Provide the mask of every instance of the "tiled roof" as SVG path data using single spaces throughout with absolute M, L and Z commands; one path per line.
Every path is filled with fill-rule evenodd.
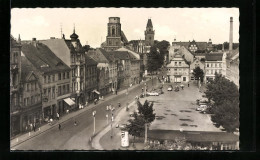
M 77 40 L 78 47 L 76 49 L 73 45 L 71 41 L 72 40 L 59 39 L 55 38 L 55 39 L 42 40 L 38 41 L 48 46 L 53 53 L 63 61 L 66 65 L 70 66 L 71 62 L 70 60 L 71 58 L 71 51 L 74 52 L 76 50 L 80 52 L 84 52 L 84 51 L 81 44 L 79 40 Z
M 87 55 L 93 59 L 98 63 L 109 63 L 109 62 L 103 54 L 103 52 L 107 52 L 103 49 L 99 48 L 95 50 L 89 50 L 87 53 Z
M 117 58 L 121 60 L 126 60 L 130 59 L 129 53 L 126 51 L 111 51 L 113 52 L 109 52 L 113 54 L 115 58 Z
M 232 58 L 237 55 L 239 55 L 239 46 L 237 49 L 230 51 L 232 52 L 228 54 L 228 58 Z
M 45 73 L 61 71 L 65 70 L 69 70 L 70 68 L 60 59 L 45 45 L 41 43 L 38 43 L 36 48 L 34 45 L 30 44 L 23 44 L 22 47 L 22 51 L 26 58 L 40 71 Z
M 188 48 L 190 43 L 191 42 L 172 42 L 173 46 L 174 44 L 176 45 L 185 46 L 183 47 Z
M 85 63 L 87 66 L 92 65 L 97 65 L 98 63 L 93 59 L 87 55 L 85 55 Z
M 207 53 L 205 57 L 206 61 L 222 61 L 223 53 Z
M 197 44 L 198 50 L 206 50 L 207 48 L 207 42 L 194 42 Z
M 132 50 L 127 48 L 122 47 L 122 48 L 117 49 L 116 51 L 127 51 L 136 58 L 132 58 L 135 59 L 139 60 L 140 59 L 140 55 Z
M 21 81 L 24 82 L 26 81 L 26 77 L 33 71 L 32 65 L 31 67 L 30 62 L 25 58 L 27 57 L 21 56 Z

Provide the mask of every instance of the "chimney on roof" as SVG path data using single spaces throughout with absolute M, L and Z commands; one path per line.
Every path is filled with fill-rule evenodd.
M 19 33 L 18 39 L 18 43 L 21 43 L 21 40 L 20 35 Z
M 229 51 L 230 53 L 233 49 L 233 17 L 230 17 L 230 29 L 229 42 Z
M 36 47 L 37 47 L 37 43 L 36 38 L 32 38 L 32 45 Z

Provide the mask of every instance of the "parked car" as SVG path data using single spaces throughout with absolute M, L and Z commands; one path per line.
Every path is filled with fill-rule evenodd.
M 152 96 L 159 96 L 159 93 L 154 91 L 150 91 L 152 92 L 147 92 L 147 95 Z
M 205 111 L 207 109 L 207 105 L 201 105 L 195 109 L 197 110 L 195 111 Z
M 125 129 L 126 128 L 126 124 L 122 124 L 120 125 L 119 126 L 120 129 Z
M 171 86 L 169 86 L 167 90 L 170 91 L 172 91 L 173 87 Z

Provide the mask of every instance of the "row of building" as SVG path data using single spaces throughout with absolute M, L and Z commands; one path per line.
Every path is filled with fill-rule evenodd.
M 193 70 L 198 67 L 203 70 L 204 74 L 204 78 L 203 80 L 206 84 L 209 80 L 213 80 L 215 76 L 215 73 L 221 74 L 228 79 L 232 81 L 239 87 L 239 47 L 233 50 L 233 19 L 231 16 L 230 21 L 230 32 L 229 49 L 224 51 L 224 43 L 222 49 L 223 50 L 215 51 L 213 49 L 211 39 L 207 42 L 195 42 L 194 40 L 189 42 L 176 42 L 176 38 L 169 48 L 169 54 L 167 57 L 168 64 L 167 67 L 167 78 L 168 82 L 187 82 L 196 80 L 193 74 Z
M 22 132 L 28 131 L 30 125 L 34 124 L 38 125 L 51 118 L 55 119 L 57 115 L 61 116 L 69 110 L 76 109 L 100 97 L 113 92 L 114 94 L 118 89 L 128 87 L 140 83 L 141 79 L 140 70 L 140 57 L 137 53 L 125 48 L 121 48 L 111 51 L 107 51 L 101 48 L 85 51 L 80 42 L 77 35 L 74 30 L 73 34 L 66 40 L 64 35 L 62 39 L 52 38 L 45 40 L 37 40 L 34 38 L 30 41 L 21 41 L 20 36 L 17 40 L 11 36 L 10 39 L 11 48 L 10 53 L 10 103 L 11 125 L 11 134 L 12 136 Z

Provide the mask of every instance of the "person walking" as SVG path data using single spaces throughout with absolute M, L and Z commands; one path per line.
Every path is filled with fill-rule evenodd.
M 33 127 L 34 133 L 36 129 L 36 128 L 35 124 L 34 122 Z
M 188 86 L 189 88 L 189 84 L 188 82 Z
M 117 90 L 115 91 L 116 93 L 117 96 Z
M 77 126 L 77 121 L 75 119 L 74 125 Z
M 58 128 L 59 126 L 59 130 L 61 130 L 61 124 L 59 124 Z
M 57 116 L 57 120 L 59 120 L 59 113 L 57 111 L 57 115 L 55 116 Z

